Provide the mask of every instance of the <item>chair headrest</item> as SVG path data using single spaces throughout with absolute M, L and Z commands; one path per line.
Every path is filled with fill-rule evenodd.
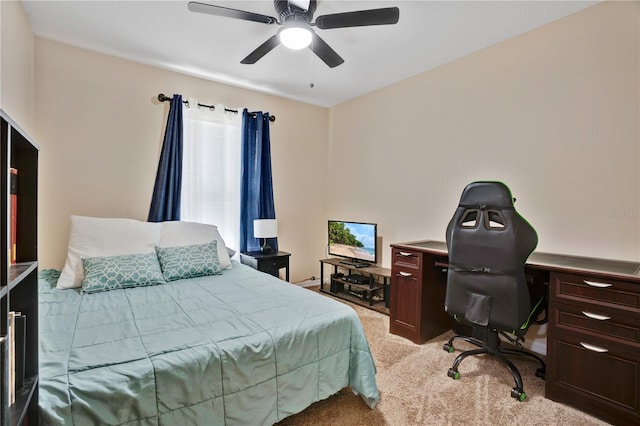
M 478 181 L 473 182 L 466 186 L 460 198 L 459 207 L 474 208 L 485 209 L 483 208 L 506 209 L 514 209 L 514 200 L 509 188 L 503 182 L 491 181 Z

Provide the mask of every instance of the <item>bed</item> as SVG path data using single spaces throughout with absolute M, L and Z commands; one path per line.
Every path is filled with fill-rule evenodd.
M 271 425 L 348 386 L 372 409 L 380 399 L 375 379 L 375 367 L 362 326 L 354 310 L 345 304 L 263 273 L 230 259 L 228 267 L 215 274 L 169 281 L 154 285 L 128 286 L 91 293 L 81 288 L 58 288 L 61 271 L 41 270 L 39 283 L 40 375 L 39 400 L 42 423 L 49 425 L 178 425 L 183 424 L 206 425 Z

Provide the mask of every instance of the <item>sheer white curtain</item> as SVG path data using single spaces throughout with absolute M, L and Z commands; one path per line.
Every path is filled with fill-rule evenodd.
M 235 250 L 238 249 L 240 222 L 241 127 L 241 119 L 237 113 L 225 113 L 223 105 L 216 105 L 214 112 L 205 107 L 197 107 L 197 100 L 190 98 L 183 111 L 183 164 L 182 177 L 181 220 L 216 225 L 227 246 Z

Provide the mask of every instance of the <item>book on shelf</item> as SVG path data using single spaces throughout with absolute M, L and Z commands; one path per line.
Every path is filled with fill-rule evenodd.
M 15 338 L 14 342 L 15 354 L 15 363 L 14 372 L 15 378 L 14 382 L 16 391 L 24 386 L 25 378 L 25 368 L 26 346 L 26 316 L 17 311 L 14 319 L 15 329 Z
M 9 314 L 9 320 L 8 324 L 9 336 L 8 359 L 9 365 L 8 373 L 9 391 L 9 405 L 12 405 L 15 401 L 15 333 L 15 312 L 11 311 Z
M 10 168 L 10 264 L 16 264 L 17 255 L 16 257 L 17 249 L 17 198 L 18 190 L 17 192 L 18 180 L 18 170 L 15 168 Z
M 3 377 L 7 377 L 8 387 L 8 405 L 15 403 L 15 396 L 18 390 L 24 385 L 25 377 L 25 360 L 26 338 L 26 316 L 20 312 L 13 311 L 9 312 L 7 355 L 8 359 L 7 374 Z

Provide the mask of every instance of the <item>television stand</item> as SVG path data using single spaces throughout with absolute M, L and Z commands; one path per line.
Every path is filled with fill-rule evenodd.
M 320 275 L 320 291 L 327 294 L 388 315 L 389 311 L 389 297 L 391 270 L 367 263 L 363 265 L 359 262 L 352 262 L 336 258 L 320 259 L 321 270 Z M 326 284 L 324 272 L 326 264 L 332 266 L 332 272 Z
M 340 261 L 340 264 L 345 265 L 346 265 L 357 268 L 361 268 L 370 267 L 371 265 L 370 263 L 351 261 Z

